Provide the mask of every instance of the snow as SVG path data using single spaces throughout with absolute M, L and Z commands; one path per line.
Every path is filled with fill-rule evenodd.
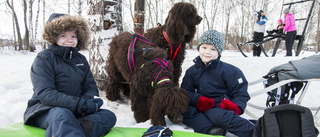
M 5 49 L 0 49 L 0 63 L 2 67 L 0 69 L 0 122 L 0 127 L 2 127 L 23 121 L 23 114 L 27 105 L 27 101 L 31 98 L 33 91 L 29 74 L 31 65 L 37 53 L 31 53 L 25 51 L 21 52 Z M 299 57 L 284 57 L 285 51 L 281 51 L 274 57 L 265 57 L 263 54 L 262 57 L 252 57 L 252 53 L 247 53 L 248 58 L 243 57 L 241 53 L 236 51 L 223 51 L 221 59 L 223 61 L 231 64 L 241 69 L 249 82 L 262 78 L 271 68 L 281 64 L 286 63 L 291 60 L 296 60 L 316 54 L 313 52 L 304 52 L 302 51 Z M 101 108 L 106 108 L 114 112 L 117 116 L 117 122 L 115 126 L 120 127 L 142 127 L 146 128 L 151 127 L 150 120 L 142 123 L 136 123 L 131 110 L 129 99 L 124 97 L 120 100 L 114 102 L 106 100 L 102 91 L 99 96 L 104 99 L 104 104 Z M 320 81 L 316 81 L 311 83 L 308 91 L 302 103 L 303 106 L 319 107 L 320 91 L 319 93 L 320 85 Z M 183 64 L 182 78 L 186 69 L 193 65 L 192 61 L 199 53 L 195 50 L 187 50 L 186 58 Z M 183 124 L 173 124 L 166 118 L 167 125 L 170 129 L 177 130 L 188 131 L 193 132 L 193 129 Z M 252 98 L 249 102 L 256 105 L 265 107 L 266 93 Z M 259 117 L 263 115 L 263 111 L 248 106 L 247 109 Z M 262 83 L 249 87 L 249 93 L 262 89 L 263 87 Z M 252 118 L 245 114 L 241 116 L 252 120 Z M 320 114 L 317 114 L 314 119 L 319 123 L 318 119 Z M 90 52 L 86 51 L 82 53 L 88 57 Z

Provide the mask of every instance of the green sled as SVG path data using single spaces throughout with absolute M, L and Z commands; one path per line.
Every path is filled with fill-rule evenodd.
M 29 126 L 22 123 L 17 123 L 8 126 L 2 127 L 0 129 L 0 137 L 45 137 L 45 130 L 40 128 Z M 142 128 L 122 127 L 113 127 L 109 133 L 104 136 L 105 137 L 141 137 L 146 130 L 147 132 L 147 128 Z M 173 137 L 214 137 L 211 135 L 209 135 L 197 133 L 182 131 L 172 130 L 173 132 Z M 217 137 L 224 137 L 222 136 L 214 136 Z

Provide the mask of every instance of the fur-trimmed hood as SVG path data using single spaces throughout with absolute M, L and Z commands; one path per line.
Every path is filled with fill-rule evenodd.
M 51 44 L 56 43 L 58 35 L 63 32 L 68 31 L 76 31 L 76 32 L 78 39 L 78 43 L 76 47 L 80 49 L 78 50 L 84 50 L 88 48 L 90 37 L 90 31 L 89 27 L 87 23 L 82 17 L 78 16 L 74 16 L 64 15 L 66 16 L 61 16 L 53 19 L 50 21 L 46 23 L 44 31 L 42 36 L 44 40 L 48 41 Z

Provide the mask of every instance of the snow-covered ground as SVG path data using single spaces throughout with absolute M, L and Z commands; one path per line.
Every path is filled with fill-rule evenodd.
M 11 50 L 0 49 L 0 94 L 0 127 L 23 121 L 23 114 L 26 107 L 28 99 L 31 98 L 33 91 L 31 81 L 29 75 L 32 62 L 37 53 L 23 52 L 19 52 Z M 299 57 L 284 57 L 285 52 L 281 51 L 274 57 L 265 57 L 263 54 L 262 57 L 252 57 L 252 53 L 247 53 L 248 58 L 243 57 L 240 52 L 232 51 L 223 51 L 221 60 L 234 65 L 241 69 L 249 82 L 262 78 L 262 76 L 266 75 L 271 68 L 281 64 L 286 63 L 291 60 L 297 60 L 315 54 L 314 52 L 304 52 L 302 51 Z M 101 96 L 104 100 L 104 105 L 101 107 L 109 109 L 117 115 L 117 121 L 116 126 L 121 127 L 143 127 L 147 128 L 151 126 L 150 120 L 143 123 L 136 123 L 130 108 L 130 102 L 126 97 L 119 101 L 114 102 L 106 100 L 102 91 Z M 311 84 L 307 93 L 301 105 L 308 106 L 319 107 L 320 103 L 319 101 L 320 95 L 320 81 L 316 81 Z M 186 58 L 183 64 L 183 71 L 182 78 L 186 69 L 193 65 L 192 61 L 199 53 L 195 50 L 188 50 L 187 53 Z M 170 129 L 188 131 L 192 132 L 192 129 L 183 124 L 173 124 L 166 118 L 167 125 Z M 249 102 L 261 106 L 265 106 L 266 94 L 253 97 Z M 249 87 L 249 94 L 263 88 L 262 83 Z M 262 110 L 255 109 L 248 106 L 246 109 L 255 114 L 259 117 L 263 114 Z M 317 114 L 314 119 L 319 123 L 318 119 L 320 114 Z M 250 119 L 248 115 L 245 114 L 241 116 Z M 83 52 L 84 53 L 88 58 L 88 52 Z

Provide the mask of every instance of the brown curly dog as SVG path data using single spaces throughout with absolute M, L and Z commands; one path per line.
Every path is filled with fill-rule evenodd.
M 164 116 L 167 115 L 170 120 L 174 123 L 179 123 L 183 120 L 182 113 L 186 112 L 189 100 L 187 91 L 174 84 L 171 80 L 173 78 L 172 67 L 172 62 L 166 60 L 167 54 L 165 50 L 158 47 L 147 40 L 147 39 L 140 35 L 133 35 L 128 32 L 124 32 L 113 38 L 110 44 L 109 53 L 106 69 L 108 74 L 108 84 L 105 92 L 108 99 L 113 101 L 119 99 L 120 99 L 120 89 L 125 94 L 130 91 L 131 108 L 134 113 L 134 116 L 137 122 L 144 122 L 150 118 L 153 125 L 166 125 Z M 127 82 L 131 84 L 124 84 L 120 82 Z
M 173 61 L 173 83 L 177 85 L 179 84 L 179 79 L 181 75 L 182 69 L 182 64 L 184 60 L 185 56 L 186 44 L 192 41 L 194 37 L 196 30 L 196 26 L 201 22 L 202 18 L 198 15 L 197 10 L 194 5 L 189 3 L 179 2 L 174 5 L 169 12 L 164 25 L 159 27 L 150 29 L 143 35 L 161 48 L 166 49 L 168 55 L 167 59 Z

